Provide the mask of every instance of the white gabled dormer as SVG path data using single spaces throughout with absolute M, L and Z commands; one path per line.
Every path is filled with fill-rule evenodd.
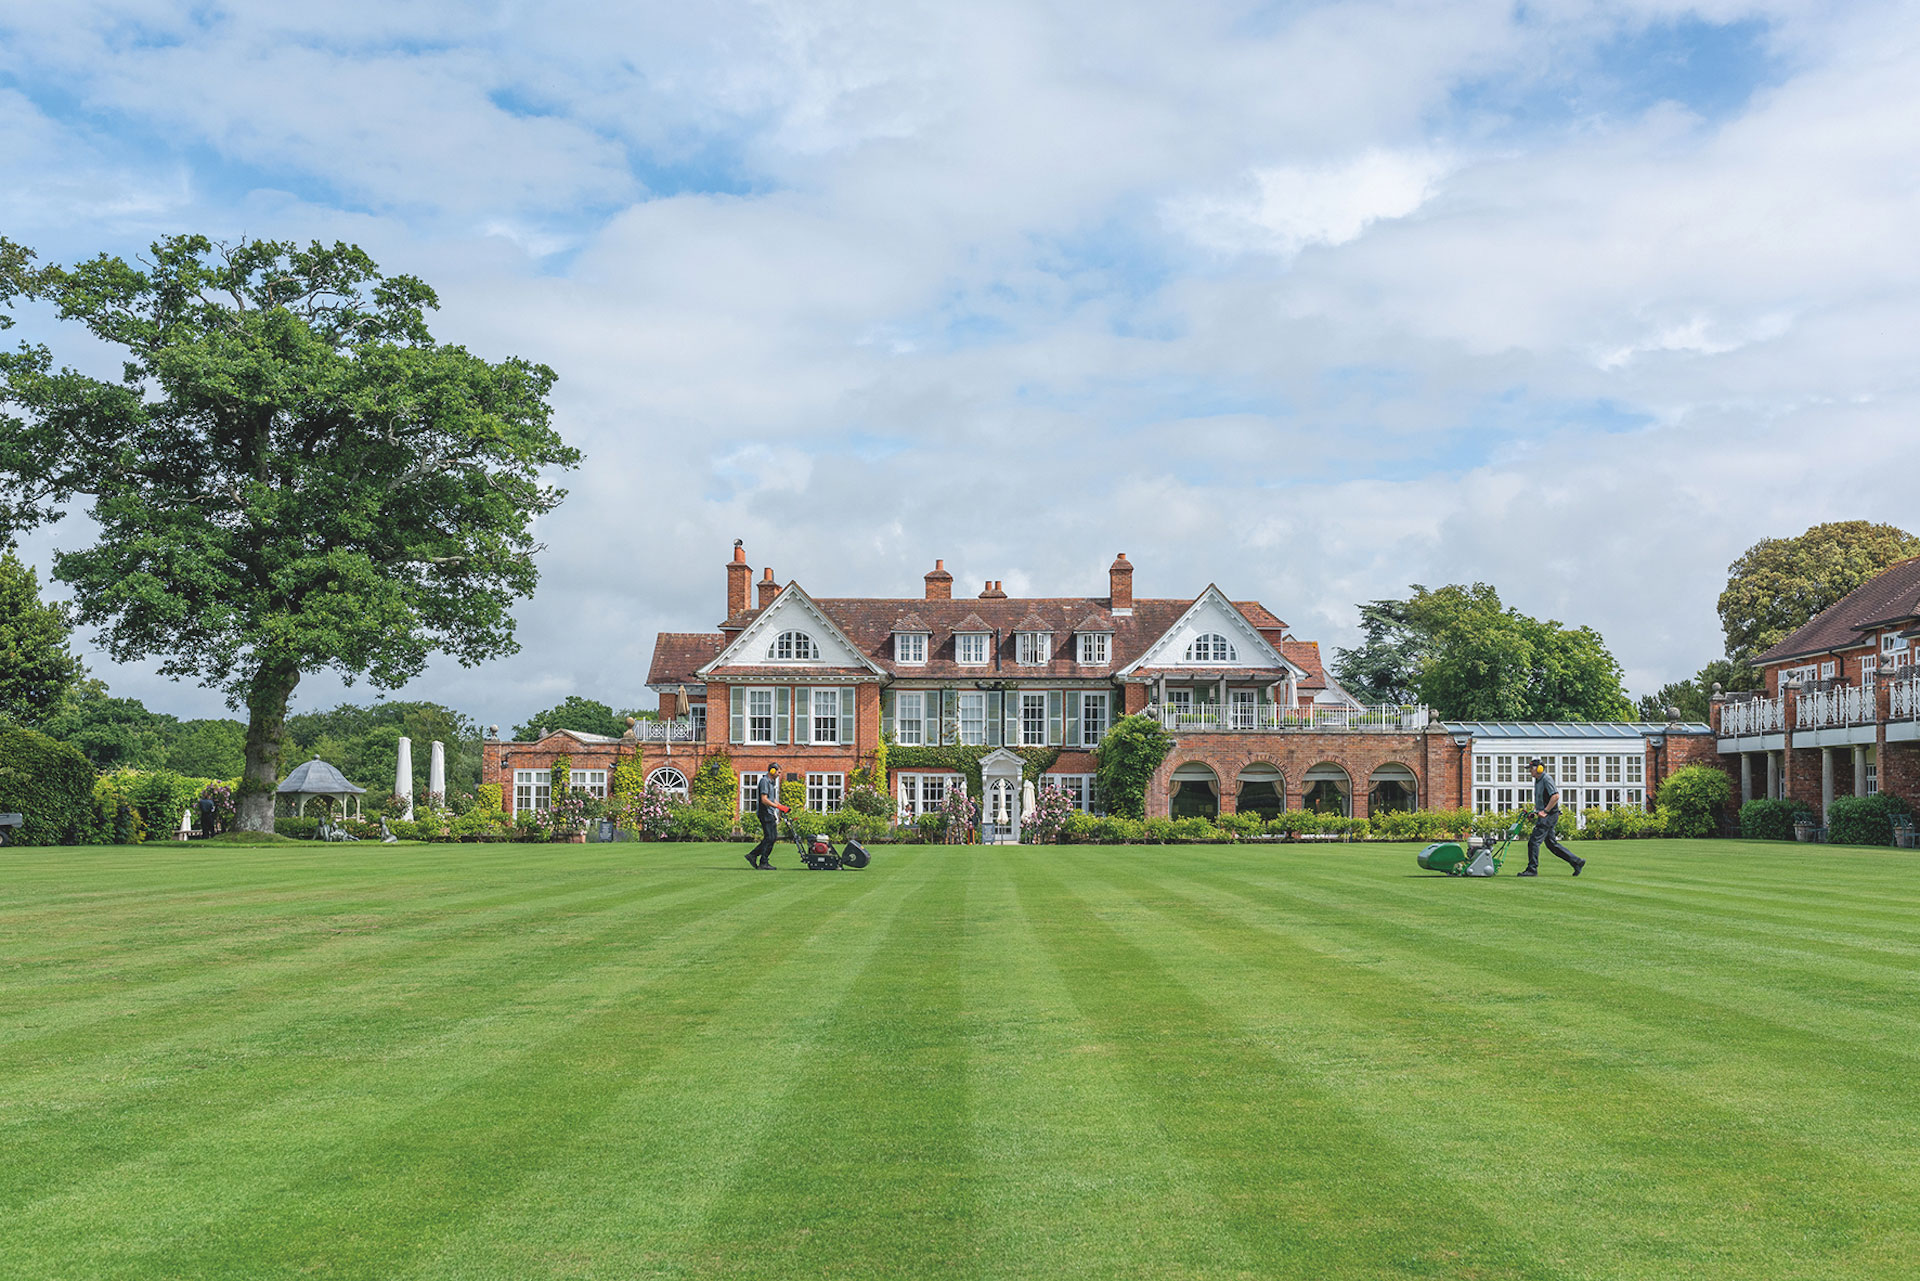
M 926 666 L 932 631 L 930 626 L 916 615 L 910 613 L 895 621 L 891 629 L 894 662 L 900 666 Z
M 1125 676 L 1141 669 L 1173 669 L 1184 667 L 1215 669 L 1241 667 L 1253 669 L 1285 669 L 1293 681 L 1305 676 L 1307 672 L 1285 658 L 1217 587 L 1210 584 L 1173 625 L 1150 645 L 1142 655 L 1117 674 Z
M 798 676 L 813 668 L 859 668 L 877 675 L 883 674 L 795 582 L 788 585 L 715 658 L 695 673 L 703 678 L 717 670 L 735 667 L 760 668 L 792 668 Z

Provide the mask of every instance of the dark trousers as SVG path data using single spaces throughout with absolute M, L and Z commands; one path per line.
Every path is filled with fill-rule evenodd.
M 1578 865 L 1581 861 L 1561 844 L 1556 837 L 1559 815 L 1556 811 L 1537 816 L 1528 847 L 1528 870 L 1537 871 L 1541 847 L 1543 843 L 1551 852 L 1571 865 Z
M 759 816 L 764 838 L 754 847 L 749 857 L 755 864 L 766 864 L 778 840 L 777 823 L 773 809 L 760 806 Z

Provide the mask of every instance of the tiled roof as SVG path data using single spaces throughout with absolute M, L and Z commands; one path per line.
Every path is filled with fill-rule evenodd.
M 1029 613 L 1016 624 L 1014 630 L 1018 632 L 1047 632 L 1055 630 L 1053 625 L 1035 610 Z
M 1100 610 L 1095 610 L 1073 628 L 1075 633 L 1088 632 L 1104 633 L 1113 631 L 1113 621 L 1111 616 Z
M 1234 602 L 1235 606 L 1245 615 L 1255 628 L 1264 631 L 1283 631 L 1288 625 L 1274 615 L 1258 602 L 1252 601 Z
M 278 793 L 292 795 L 337 795 L 364 794 L 366 789 L 354 785 L 344 778 L 336 767 L 317 757 L 296 766 L 276 789 Z
M 1307 673 L 1297 685 L 1300 690 L 1316 690 L 1328 688 L 1329 681 L 1321 660 L 1318 642 L 1287 640 L 1279 643 L 1278 647 L 1286 659 Z
M 930 633 L 932 628 L 916 614 L 909 612 L 896 619 L 892 627 L 892 631 L 898 633 Z
M 1863 643 L 1862 629 L 1902 621 L 1920 615 L 1920 556 L 1895 564 L 1861 586 L 1757 657 L 1756 664 L 1762 664 L 1850 647 Z
M 952 632 L 957 633 L 982 633 L 991 632 L 992 627 L 979 617 L 977 613 L 969 613 L 965 618 L 953 625 Z
M 703 679 L 696 674 L 700 668 L 713 660 L 721 651 L 723 637 L 716 633 L 661 633 L 657 636 L 647 681 L 647 685 L 680 684 L 700 684 Z
M 1469 722 L 1445 722 L 1443 728 L 1449 733 L 1471 733 L 1476 738 L 1499 739 L 1549 739 L 1630 738 L 1658 734 L 1711 735 L 1711 727 L 1702 723 L 1684 723 L 1677 726 L 1651 722 Z

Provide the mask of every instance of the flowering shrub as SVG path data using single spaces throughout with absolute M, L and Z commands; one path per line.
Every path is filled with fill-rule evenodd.
M 621 825 L 650 839 L 662 839 L 668 836 L 674 827 L 677 811 L 682 807 L 678 795 L 658 781 L 649 783 L 623 810 L 620 819 Z
M 1021 829 L 1022 843 L 1053 843 L 1059 838 L 1074 807 L 1072 801 L 1063 790 L 1052 784 L 1043 784 L 1036 791 L 1034 811 L 1023 820 Z
M 591 816 L 590 807 L 593 798 L 583 789 L 570 787 L 553 795 L 549 815 L 552 830 L 556 835 L 581 833 L 585 831 Z
M 971 843 L 971 835 L 977 828 L 979 817 L 979 804 L 962 786 L 951 787 L 937 813 L 942 819 L 940 830 L 942 834 L 966 832 Z

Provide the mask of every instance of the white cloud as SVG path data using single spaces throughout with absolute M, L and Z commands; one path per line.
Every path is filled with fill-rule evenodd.
M 1423 206 L 1450 165 L 1437 154 L 1371 149 L 1337 163 L 1309 166 L 1279 166 L 1254 171 L 1242 192 L 1229 196 L 1198 196 L 1170 201 L 1169 218 L 1203 246 L 1225 252 L 1265 252 L 1289 257 L 1312 245 L 1342 245 L 1357 238 L 1374 222 L 1408 216 Z

